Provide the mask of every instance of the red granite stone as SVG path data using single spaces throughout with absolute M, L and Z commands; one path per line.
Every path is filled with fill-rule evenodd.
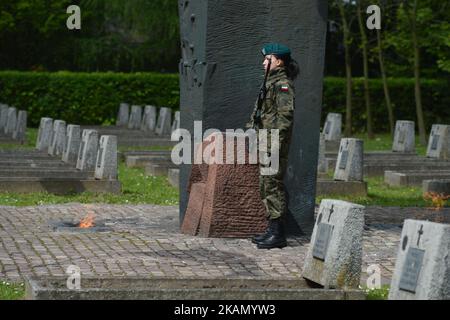
M 255 164 L 248 164 L 248 154 L 246 154 L 247 164 L 238 164 L 235 155 L 235 164 L 193 164 L 188 189 L 190 194 L 189 201 L 181 232 L 193 235 L 198 226 L 198 235 L 205 237 L 234 237 L 245 238 L 264 232 L 267 226 L 265 207 L 261 200 L 259 190 L 259 166 Z M 205 141 L 202 146 L 215 142 Z M 226 154 L 225 147 L 222 155 Z

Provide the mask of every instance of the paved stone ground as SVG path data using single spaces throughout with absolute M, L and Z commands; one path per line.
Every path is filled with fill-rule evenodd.
M 193 237 L 178 233 L 178 207 L 146 205 L 94 205 L 68 204 L 62 205 L 23 207 L 10 207 L 0 206 L 0 280 L 19 281 L 26 275 L 41 276 L 45 275 L 62 276 L 69 265 L 76 265 L 81 268 L 82 276 L 131 276 L 166 277 L 205 277 L 209 278 L 238 277 L 272 277 L 293 278 L 300 277 L 304 259 L 309 243 L 309 237 L 297 237 L 289 238 L 289 246 L 283 249 L 259 250 L 247 239 L 222 239 Z M 389 283 L 394 268 L 396 251 L 401 231 L 401 224 L 404 218 L 420 218 L 449 223 L 449 208 L 437 212 L 431 210 L 369 207 L 366 216 L 367 225 L 364 235 L 364 246 L 362 283 L 365 283 L 367 265 L 379 263 L 382 273 L 383 283 Z M 90 212 L 95 213 L 97 221 L 102 221 L 112 230 L 108 232 L 76 233 L 68 232 L 54 232 L 48 224 L 53 221 L 78 221 Z

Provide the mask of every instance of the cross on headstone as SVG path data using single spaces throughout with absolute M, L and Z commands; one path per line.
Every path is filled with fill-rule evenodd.
M 332 204 L 329 214 L 328 223 L 330 220 L 331 216 L 334 211 L 334 204 Z
M 423 226 L 422 224 L 418 232 L 419 235 L 417 243 L 417 247 L 419 245 L 420 239 L 423 233 Z

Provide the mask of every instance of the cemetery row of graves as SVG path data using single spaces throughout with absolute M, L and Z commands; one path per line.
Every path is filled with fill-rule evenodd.
M 0 151 L 0 192 L 69 194 L 86 192 L 119 194 L 123 192 L 118 170 L 121 162 L 128 168 L 138 168 L 150 176 L 164 176 L 173 187 L 179 186 L 179 167 L 171 162 L 170 147 L 176 143 L 170 140 L 170 134 L 180 126 L 180 115 L 177 111 L 172 122 L 172 111 L 166 108 L 131 106 L 123 102 L 119 107 L 116 126 L 83 126 L 67 123 L 62 119 L 41 118 L 34 149 L 7 149 Z M 96 280 L 96 272 L 86 281 L 82 290 L 75 292 L 65 288 L 57 281 L 66 281 L 42 275 L 27 281 L 27 296 L 34 299 L 111 298 L 163 299 L 182 298 L 278 299 L 365 299 L 365 293 L 359 289 L 361 281 L 363 257 L 363 235 L 368 218 L 367 207 L 346 201 L 327 199 L 320 201 L 311 237 L 293 239 L 301 244 L 282 250 L 288 256 L 298 252 L 304 252 L 298 263 L 302 270 L 301 278 L 269 281 L 257 278 L 247 282 L 231 277 L 228 281 L 184 279 L 170 284 L 157 279 L 116 279 L 113 288 Z M 432 194 L 444 201 L 450 194 L 450 126 L 436 123 L 431 130 L 426 153 L 423 157 L 416 152 L 414 122 L 398 120 L 391 150 L 379 151 L 365 151 L 363 139 L 341 137 L 342 115 L 329 113 L 320 137 L 317 174 L 317 195 L 330 195 L 363 196 L 368 194 L 367 178 L 382 177 L 386 186 L 421 187 L 423 195 Z M 450 242 L 450 228 L 447 220 L 436 223 L 424 216 L 419 220 L 397 217 L 402 228 L 393 272 L 390 279 L 389 299 L 448 299 L 450 295 L 450 266 L 447 258 Z M 200 167 L 194 165 L 188 209 L 178 237 L 246 238 L 265 229 L 261 206 L 256 206 L 246 219 L 228 219 L 241 208 L 233 205 L 224 212 L 221 202 L 221 193 L 212 195 L 211 201 L 198 208 L 198 199 L 203 199 L 209 191 L 209 186 L 219 183 L 210 175 L 204 176 Z M 26 113 L 6 105 L 0 105 L 0 130 L 2 143 L 24 143 L 26 135 Z M 218 165 L 216 173 L 228 175 L 227 185 L 220 191 L 236 198 L 246 194 L 247 199 L 257 195 L 246 191 L 256 186 L 258 172 L 249 167 L 237 175 Z M 74 226 L 62 225 L 58 232 L 65 232 Z M 202 290 L 207 282 L 215 291 Z M 148 150 L 153 147 L 167 147 L 167 150 Z M 254 248 L 248 247 L 249 254 L 255 255 Z M 126 151 L 120 151 L 120 146 L 127 147 Z M 114 233 L 114 226 L 107 230 Z M 91 233 L 104 231 L 100 228 Z M 179 291 L 187 286 L 189 290 Z M 304 243 L 310 244 L 306 250 Z

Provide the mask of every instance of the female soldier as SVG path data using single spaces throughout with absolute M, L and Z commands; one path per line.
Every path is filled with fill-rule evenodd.
M 251 242 L 256 243 L 259 249 L 281 248 L 287 246 L 282 219 L 286 209 L 286 203 L 285 188 L 283 180 L 287 165 L 289 147 L 292 130 L 295 95 L 293 81 L 299 73 L 298 65 L 291 57 L 291 52 L 289 48 L 281 44 L 274 43 L 265 45 L 262 49 L 264 59 L 263 64 L 266 76 L 249 123 L 246 128 L 265 129 L 269 130 L 274 129 L 279 129 L 279 169 L 275 175 L 260 175 L 260 191 L 262 200 L 266 208 L 268 221 L 268 227 L 265 233 L 254 237 Z M 269 135 L 267 141 L 271 141 Z M 260 168 L 264 166 L 260 163 Z

